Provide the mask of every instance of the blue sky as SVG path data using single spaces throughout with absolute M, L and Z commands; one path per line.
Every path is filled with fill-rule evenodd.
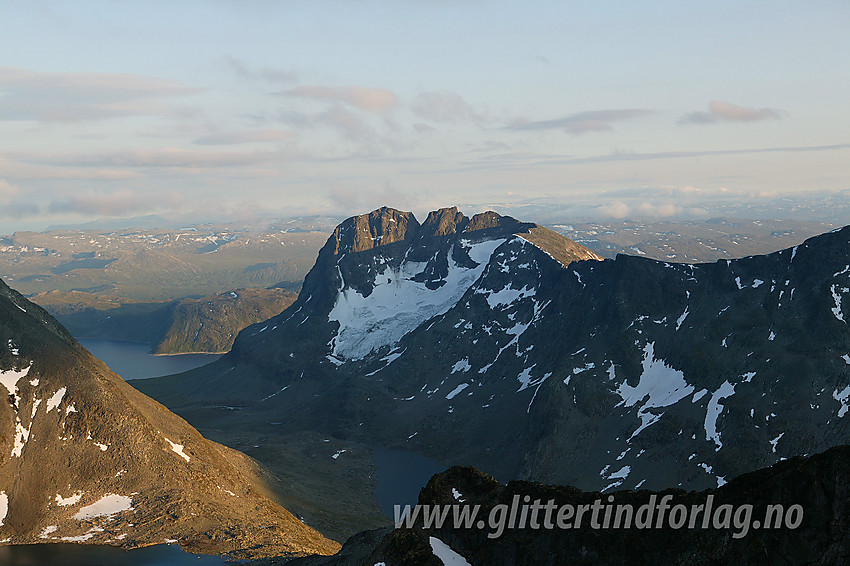
M 844 0 L 800 2 L 494 2 L 467 0 L 108 1 L 42 2 L 4 0 L 0 12 L 0 233 L 105 217 L 179 213 L 191 217 L 267 214 L 354 214 L 385 204 L 418 212 L 454 204 L 471 212 L 490 207 L 519 209 L 526 204 L 563 211 L 564 220 L 591 218 L 702 218 L 730 203 L 766 206 L 780 198 L 808 199 L 847 189 L 850 154 L 850 77 L 844 61 L 850 56 L 850 6 Z

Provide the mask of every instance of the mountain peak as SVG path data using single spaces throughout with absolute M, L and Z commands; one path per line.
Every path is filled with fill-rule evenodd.
M 422 227 L 424 234 L 434 236 L 443 236 L 453 234 L 462 231 L 469 222 L 469 219 L 455 207 L 449 207 L 430 212 L 427 217 Z
M 329 243 L 333 244 L 333 255 L 339 255 L 369 250 L 379 246 L 386 245 L 409 239 L 420 225 L 411 212 L 400 211 L 389 207 L 382 207 L 369 213 L 351 217 L 342 222 L 334 231 Z

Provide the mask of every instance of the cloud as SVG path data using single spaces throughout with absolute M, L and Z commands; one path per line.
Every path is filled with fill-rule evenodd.
M 65 122 L 89 120 L 98 120 L 128 116 L 171 115 L 186 114 L 188 110 L 165 103 L 164 99 L 194 94 L 201 91 L 172 81 L 126 74 L 78 73 L 57 73 L 39 72 L 16 68 L 0 67 L 0 82 L 3 86 L 2 103 L 0 107 L 0 120 L 17 121 Z
M 447 123 L 472 122 L 478 124 L 486 123 L 488 119 L 485 114 L 478 111 L 458 94 L 446 91 L 433 91 L 420 93 L 411 105 L 411 110 L 416 117 L 438 123 Z
M 42 212 L 39 206 L 33 202 L 18 199 L 4 204 L 0 209 L 0 217 L 20 219 L 20 218 L 37 216 Z
M 686 207 L 681 204 L 667 201 L 643 200 L 631 198 L 628 203 L 621 200 L 615 200 L 606 204 L 595 207 L 595 211 L 606 217 L 621 219 L 629 217 L 648 218 L 666 218 L 683 215 L 698 216 L 704 213 L 702 209 L 691 207 Z
M 125 180 L 143 178 L 144 174 L 134 171 L 110 169 L 85 169 L 53 168 L 30 164 L 8 158 L 0 154 L 0 169 L 6 179 L 24 180 Z M 40 157 L 31 155 L 26 158 L 35 161 Z
M 4 179 L 0 179 L 0 202 L 8 202 L 11 198 L 16 196 L 20 192 L 18 188 L 10 183 Z
M 72 212 L 87 215 L 123 216 L 129 214 L 175 208 L 187 201 L 180 193 L 172 192 L 152 198 L 148 193 L 141 195 L 126 189 L 110 192 L 96 192 L 92 191 L 62 199 L 51 201 L 46 208 L 49 213 L 63 213 Z
M 626 218 L 630 212 L 630 207 L 623 202 L 618 200 L 599 207 L 599 211 L 603 214 L 615 218 Z
M 390 90 L 378 88 L 372 88 L 360 86 L 352 86 L 336 87 L 316 85 L 303 85 L 273 93 L 282 96 L 343 103 L 365 111 L 381 113 L 386 112 L 398 106 L 399 102 L 398 96 Z
M 9 218 L 18 218 L 42 216 L 48 214 L 74 213 L 86 216 L 116 216 L 175 209 L 185 205 L 188 201 L 181 193 L 171 191 L 152 194 L 149 190 L 139 193 L 126 189 L 122 189 L 110 192 L 90 190 L 86 192 L 61 198 L 56 198 L 47 202 L 39 202 L 30 198 L 18 198 L 0 206 L 0 217 Z
M 17 156 L 24 161 L 54 166 L 93 167 L 150 167 L 163 168 L 224 167 L 250 165 L 275 161 L 282 157 L 281 152 L 224 152 L 187 150 L 176 148 L 168 148 L 159 150 L 129 150 L 106 153 L 23 155 Z
M 253 69 L 238 59 L 231 57 L 224 57 L 223 61 L 226 66 L 238 77 L 245 80 L 262 80 L 270 82 L 291 83 L 297 81 L 298 75 L 293 71 L 288 71 L 271 68 Z
M 193 143 L 201 145 L 229 145 L 255 143 L 262 143 L 278 141 L 289 138 L 293 136 L 292 132 L 283 130 L 265 129 L 259 129 L 257 130 L 250 130 L 230 132 L 224 132 L 208 135 L 195 139 Z
M 558 129 L 570 134 L 578 135 L 590 132 L 601 132 L 613 130 L 613 122 L 621 121 L 638 117 L 652 112 L 644 109 L 612 109 L 607 110 L 579 112 L 562 118 L 542 121 L 519 121 L 508 126 L 507 129 L 517 131 L 541 131 Z
M 716 100 L 709 103 L 709 108 L 708 112 L 696 111 L 686 114 L 679 119 L 679 124 L 711 124 L 721 122 L 750 122 L 779 119 L 783 117 L 784 112 L 778 109 L 766 108 L 751 108 L 739 106 L 729 102 Z

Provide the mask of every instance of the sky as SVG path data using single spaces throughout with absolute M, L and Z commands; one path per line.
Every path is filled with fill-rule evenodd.
M 454 204 L 471 213 L 489 208 L 530 213 L 548 211 L 562 219 L 695 218 L 750 210 L 769 215 L 789 202 L 825 208 L 850 187 L 850 72 L 850 4 L 846 0 L 677 2 L 671 1 L 297 0 L 0 1 L 0 233 L 107 218 L 151 215 L 237 219 L 258 215 L 353 215 L 384 205 L 420 212 Z

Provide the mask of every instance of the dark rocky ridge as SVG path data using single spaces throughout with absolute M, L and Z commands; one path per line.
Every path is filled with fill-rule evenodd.
M 636 511 L 654 496 L 657 503 L 666 495 L 674 496 L 669 505 L 704 505 L 711 494 L 715 511 L 723 505 L 753 505 L 747 533 L 731 519 L 729 528 L 702 528 L 702 515 L 697 516 L 696 528 L 671 529 L 666 519 L 662 529 L 591 529 L 591 515 L 585 515 L 582 529 L 507 529 L 497 538 L 488 538 L 494 529 L 453 529 L 450 519 L 442 528 L 424 528 L 421 515 L 413 528 L 401 528 L 386 534 L 381 531 L 361 534 L 347 541 L 339 555 L 325 558 L 312 558 L 295 561 L 292 566 L 336 566 L 383 563 L 387 566 L 443 566 L 431 549 L 430 537 L 436 537 L 474 566 L 569 565 L 654 566 L 697 564 L 756 566 L 767 564 L 800 565 L 845 565 L 850 557 L 850 447 L 842 446 L 808 458 L 797 457 L 739 477 L 718 489 L 690 493 L 680 490 L 614 492 L 612 505 L 631 504 Z M 556 505 L 590 505 L 598 499 L 607 504 L 606 496 L 597 492 L 583 492 L 571 487 L 516 481 L 505 485 L 473 468 L 456 467 L 433 477 L 418 497 L 421 505 L 457 505 L 456 490 L 468 506 L 481 505 L 478 517 L 487 518 L 496 504 L 511 507 L 515 495 L 545 504 L 552 499 Z M 762 529 L 767 506 L 781 504 L 785 515 L 781 528 Z M 803 506 L 803 521 L 793 530 L 784 523 L 793 504 Z M 536 521 L 543 526 L 545 516 L 542 510 Z M 551 523 L 556 526 L 556 512 L 551 513 Z M 600 511 L 599 524 L 605 519 Z M 760 529 L 753 528 L 758 520 Z
M 30 302 L 0 281 L 0 375 L 5 399 L 0 408 L 0 537 L 5 545 L 71 541 L 134 547 L 162 543 L 168 538 L 193 551 L 242 558 L 330 553 L 338 547 L 275 503 L 277 498 L 267 485 L 267 473 L 244 455 L 203 438 L 195 429 L 161 405 L 138 392 L 80 346 L 44 309 Z

